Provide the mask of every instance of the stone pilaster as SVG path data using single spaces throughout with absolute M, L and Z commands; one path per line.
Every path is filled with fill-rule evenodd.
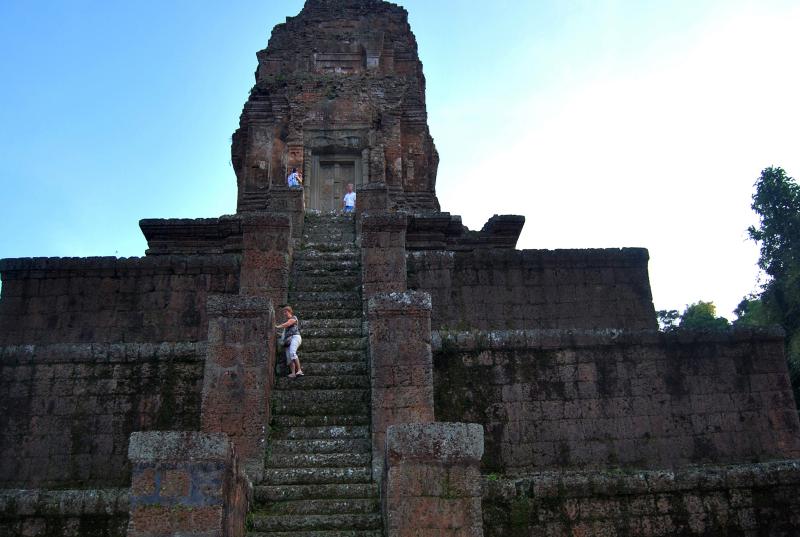
M 406 290 L 406 261 L 405 238 L 407 223 L 407 216 L 402 214 L 383 212 L 375 212 L 364 215 L 361 219 L 361 236 L 363 295 L 365 302 L 378 293 L 401 292 Z
M 258 297 L 226 296 L 212 296 L 208 302 L 208 340 L 202 396 L 202 430 L 209 433 L 225 432 L 235 444 L 243 467 L 253 481 L 258 481 L 263 473 L 263 456 L 265 445 L 265 426 L 270 420 L 269 397 L 274 381 L 275 347 L 274 313 L 271 302 L 267 299 Z
M 451 423 L 397 425 L 389 427 L 386 438 L 386 476 L 384 482 L 383 504 L 386 533 L 387 537 L 404 537 L 414 535 L 431 535 L 451 537 L 483 537 L 480 460 L 483 454 L 483 428 L 477 424 Z
M 358 214 L 365 213 L 387 211 L 389 207 L 388 189 L 384 183 L 369 183 L 361 187 L 358 192 L 356 211 Z
M 209 434 L 190 432 L 165 431 L 161 432 L 134 432 L 130 438 L 128 455 L 132 468 L 132 481 L 130 497 L 130 515 L 127 537 L 158 537 L 190 535 L 204 537 L 239 537 L 245 534 L 245 520 L 253 487 L 238 466 L 234 446 L 225 434 Z
M 368 307 L 369 319 L 369 341 L 371 357 L 372 435 L 373 449 L 373 477 L 380 479 L 382 471 L 385 432 L 390 425 L 409 423 L 430 422 L 434 420 L 433 369 L 431 346 L 431 303 L 429 294 L 409 291 L 404 293 L 381 294 L 370 299 Z
M 296 240 L 300 240 L 302 236 L 305 211 L 304 189 L 291 189 L 285 186 L 273 186 L 270 191 L 270 197 L 268 209 L 270 213 L 274 213 L 287 215 L 291 219 L 292 227 L 292 238 Z
M 240 284 L 240 294 L 270 298 L 275 306 L 285 304 L 287 300 L 290 270 L 291 270 L 291 241 L 292 225 L 290 217 L 286 215 L 262 214 L 250 214 L 242 217 L 242 262 Z

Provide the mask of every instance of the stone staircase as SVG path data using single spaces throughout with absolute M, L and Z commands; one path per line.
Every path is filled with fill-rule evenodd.
M 379 537 L 382 533 L 378 487 L 371 479 L 370 406 L 370 387 L 362 316 L 360 251 L 355 247 L 354 217 L 334 214 L 306 214 L 303 243 L 295 252 L 289 299 L 300 321 L 303 341 L 298 353 L 305 376 L 289 380 L 282 355 L 278 356 L 278 376 L 272 400 L 272 419 L 265 462 L 265 478 L 255 489 L 255 505 L 248 518 L 249 536 L 295 537 Z

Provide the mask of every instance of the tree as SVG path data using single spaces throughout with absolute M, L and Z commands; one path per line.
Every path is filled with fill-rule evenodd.
M 680 313 L 676 310 L 658 310 L 656 313 L 660 330 L 664 332 L 671 332 L 677 330 L 677 323 L 680 317 Z
M 675 310 L 661 310 L 657 311 L 657 316 L 660 328 L 663 332 L 672 332 L 679 329 L 700 330 L 723 330 L 728 328 L 730 324 L 726 318 L 716 316 L 716 308 L 713 302 L 697 301 L 699 302 L 687 306 L 682 314 Z
M 722 330 L 727 329 L 730 325 L 729 321 L 725 318 L 716 316 L 716 308 L 713 302 L 698 301 L 698 302 L 687 306 L 681 317 L 679 328 L 683 329 L 704 330 Z
M 763 326 L 779 323 L 787 333 L 786 352 L 796 400 L 800 405 L 800 186 L 779 167 L 770 167 L 763 170 L 756 184 L 751 207 L 759 218 L 759 225 L 748 228 L 749 237 L 760 244 L 759 266 L 769 277 L 758 296 L 747 297 L 738 305 L 736 325 Z

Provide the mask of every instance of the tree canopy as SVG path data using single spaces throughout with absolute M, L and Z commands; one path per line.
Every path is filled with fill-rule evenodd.
M 770 167 L 763 170 L 756 183 L 751 207 L 759 218 L 759 225 L 748 228 L 749 237 L 760 244 L 759 266 L 769 278 L 759 294 L 744 298 L 735 311 L 738 316 L 735 325 L 754 326 L 781 325 L 787 333 L 786 350 L 796 399 L 800 404 L 800 186 L 779 167 Z
M 679 329 L 702 330 L 722 330 L 727 329 L 730 325 L 729 321 L 723 317 L 717 317 L 716 312 L 716 307 L 713 302 L 697 301 L 699 302 L 687 306 L 682 314 L 675 310 L 661 310 L 657 312 L 658 320 L 662 331 L 669 332 Z

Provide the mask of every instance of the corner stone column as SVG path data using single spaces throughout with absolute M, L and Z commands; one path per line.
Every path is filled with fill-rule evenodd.
M 407 224 L 407 216 L 402 214 L 383 212 L 376 212 L 363 215 L 361 219 L 361 241 L 362 263 L 363 295 L 365 302 L 377 293 L 400 292 L 407 290 L 407 274 L 405 241 Z
M 433 364 L 431 346 L 431 298 L 427 293 L 408 291 L 403 293 L 380 294 L 371 298 L 368 305 L 371 382 L 373 476 L 377 481 L 382 478 L 385 433 L 388 427 L 395 424 L 430 422 L 434 420 Z
M 356 214 L 379 212 L 386 212 L 389 207 L 388 189 L 384 183 L 370 183 L 362 186 L 359 190 L 356 208 Z
M 305 211 L 305 206 L 304 189 L 291 189 L 286 186 L 273 186 L 270 192 L 270 198 L 268 210 L 272 213 L 279 213 L 289 217 L 292 224 L 292 238 L 299 241 L 302 237 Z
M 480 460 L 484 450 L 483 428 L 478 424 L 450 423 L 428 423 L 390 426 L 387 432 L 386 453 L 387 472 L 384 484 L 383 510 L 387 537 L 431 536 L 444 537 L 483 537 Z
M 267 297 L 271 299 L 274 305 L 281 305 L 287 302 L 291 261 L 291 242 L 292 224 L 289 216 L 268 214 L 249 214 L 242 217 L 242 257 L 240 295 Z
M 208 300 L 208 342 L 203 383 L 201 419 L 203 431 L 211 433 L 225 432 L 234 443 L 243 467 L 252 481 L 259 481 L 263 475 L 263 457 L 265 446 L 265 427 L 270 418 L 269 398 L 274 382 L 275 348 L 274 312 L 269 299 L 258 297 L 226 296 L 211 296 Z
M 245 535 L 245 522 L 252 491 L 250 483 L 238 467 L 233 445 L 225 434 L 168 431 L 164 432 L 134 432 L 130 438 L 128 456 L 132 466 L 132 481 L 130 497 L 130 514 L 127 537 L 199 536 L 204 537 L 240 537 Z

